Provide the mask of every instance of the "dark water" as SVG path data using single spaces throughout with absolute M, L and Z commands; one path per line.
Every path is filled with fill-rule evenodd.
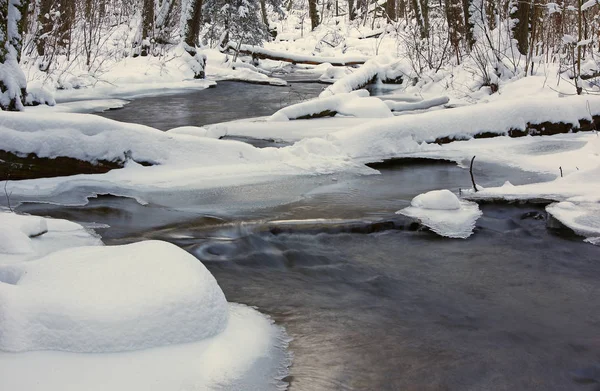
M 22 211 L 82 221 L 108 224 L 112 227 L 98 230 L 107 244 L 119 244 L 150 238 L 174 242 L 198 257 L 215 276 L 230 301 L 254 305 L 284 326 L 293 340 L 290 346 L 295 358 L 289 375 L 290 390 L 594 390 L 598 385 L 593 366 L 600 362 L 600 249 L 567 232 L 547 229 L 542 205 L 485 205 L 474 235 L 466 240 L 445 239 L 411 225 L 394 214 L 419 193 L 444 187 L 455 190 L 471 186 L 468 171 L 451 164 L 419 164 L 380 167 L 381 175 L 365 177 L 319 177 L 293 184 L 244 186 L 195 195 L 212 213 L 197 213 L 156 205 L 141 206 L 132 200 L 107 196 L 91 199 L 87 206 L 71 208 L 37 204 L 21 205 Z M 509 179 L 514 184 L 546 179 L 503 167 L 479 164 L 475 168 L 475 177 L 483 186 L 498 185 Z M 368 234 L 351 227 L 374 227 L 373 222 L 386 222 Z M 128 120 L 126 109 L 109 113 L 119 120 Z M 288 201 L 270 204 L 264 201 L 280 197 Z M 187 106 L 188 119 L 200 115 Z M 243 205 L 234 210 L 230 206 L 243 198 Z M 252 109 L 237 115 L 257 116 Z M 259 86 L 247 86 L 249 97 Z M 196 105 L 209 115 L 203 101 Z M 183 106 L 190 100 L 180 97 Z
M 600 249 L 584 243 L 579 238 L 547 230 L 542 206 L 483 206 L 484 217 L 479 220 L 475 235 L 467 240 L 445 240 L 428 231 L 414 231 L 406 224 L 403 229 L 386 229 L 372 234 L 348 234 L 348 226 L 398 218 L 392 213 L 406 205 L 415 194 L 435 188 L 468 186 L 468 172 L 453 165 L 423 164 L 382 169 L 382 175 L 327 182 L 302 196 L 300 200 L 276 207 L 248 209 L 241 213 L 197 215 L 150 205 L 144 207 L 131 200 L 113 197 L 99 197 L 86 206 L 68 209 L 46 205 L 25 205 L 24 211 L 112 225 L 109 229 L 98 229 L 107 244 L 118 244 L 145 239 L 160 239 L 174 242 L 198 257 L 213 273 L 230 301 L 254 305 L 283 325 L 294 339 L 290 346 L 295 356 L 290 376 L 291 390 L 548 390 L 591 389 L 576 382 L 576 371 L 585 371 L 600 359 Z M 513 181 L 526 180 L 518 171 L 506 171 L 504 176 Z M 257 199 L 269 196 L 266 188 L 244 194 Z M 322 221 L 284 223 L 277 220 L 326 218 Z M 483 185 L 499 180 L 480 174 Z
M 215 88 L 181 94 L 140 98 L 131 102 L 122 109 L 108 111 L 98 114 L 104 117 L 125 122 L 137 123 L 154 127 L 162 130 L 166 130 L 182 126 L 199 126 L 250 117 L 267 116 L 284 107 L 317 96 L 326 86 L 321 84 L 313 83 L 291 83 L 287 86 L 281 87 L 265 85 L 257 85 L 231 81 L 219 81 Z

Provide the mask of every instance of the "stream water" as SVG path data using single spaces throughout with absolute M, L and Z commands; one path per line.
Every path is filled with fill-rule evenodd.
M 107 244 L 119 244 L 150 238 L 171 241 L 191 252 L 212 271 L 229 300 L 255 306 L 284 327 L 293 339 L 290 348 L 295 356 L 288 379 L 291 390 L 593 390 L 598 385 L 584 375 L 600 361 L 600 250 L 565 232 L 547 229 L 544 207 L 533 205 L 482 205 L 484 216 L 478 221 L 475 235 L 467 240 L 448 240 L 421 229 L 394 214 L 418 194 L 433 189 L 470 187 L 468 172 L 452 163 L 419 162 L 408 165 L 399 164 L 378 167 L 382 175 L 362 177 L 322 176 L 250 186 L 220 189 L 193 195 L 194 200 L 171 200 L 143 206 L 130 199 L 106 196 L 91 199 L 87 206 L 68 208 L 45 204 L 23 204 L 21 211 L 111 226 L 96 230 Z M 138 99 L 122 109 L 102 114 L 113 119 L 138 122 L 164 129 L 272 113 L 291 89 L 220 82 L 217 88 L 183 95 Z M 482 186 L 502 184 L 506 179 L 516 184 L 545 178 L 497 166 L 481 165 L 474 172 Z M 297 84 L 303 94 L 316 94 L 323 86 L 315 84 Z

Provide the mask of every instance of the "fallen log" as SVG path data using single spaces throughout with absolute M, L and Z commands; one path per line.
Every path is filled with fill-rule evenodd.
M 295 64 L 320 65 L 320 64 L 329 63 L 334 66 L 344 66 L 361 65 L 365 63 L 368 58 L 361 56 L 353 56 L 331 57 L 303 55 L 285 52 L 278 52 L 256 46 L 248 45 L 240 45 L 239 54 L 250 55 L 254 58 L 288 62 Z M 225 50 L 237 51 L 237 44 L 230 42 L 225 48 Z
M 596 115 L 592 117 L 592 121 L 585 119 L 580 119 L 578 126 L 568 123 L 560 122 L 556 123 L 547 121 L 537 124 L 528 122 L 525 130 L 519 129 L 510 129 L 506 132 L 481 132 L 476 134 L 471 137 L 476 139 L 483 138 L 490 138 L 502 136 L 507 136 L 513 138 L 528 136 L 547 136 L 559 134 L 598 130 L 600 127 L 600 115 Z M 456 136 L 447 136 L 438 138 L 432 143 L 443 144 L 447 144 L 456 141 L 465 141 L 471 138 L 458 135 Z

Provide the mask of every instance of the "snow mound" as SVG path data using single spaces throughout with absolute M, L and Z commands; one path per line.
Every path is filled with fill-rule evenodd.
M 346 67 L 330 67 L 319 77 L 319 81 L 326 83 L 335 83 L 336 81 L 341 79 L 352 72 Z
M 285 352 L 289 339 L 282 328 L 274 324 L 272 320 L 249 307 L 237 304 L 229 304 L 226 308 L 229 318 L 226 328 L 218 335 L 196 342 L 135 351 L 105 354 L 99 353 L 79 353 L 48 351 L 35 351 L 19 353 L 0 352 L 0 375 L 3 390 L 56 391 L 133 391 L 138 390 L 155 391 L 228 390 L 261 391 L 282 389 L 286 385 L 280 379 L 286 375 L 291 360 Z
M 600 236 L 600 203 L 577 203 L 566 201 L 552 204 L 546 207 L 547 212 L 566 226 L 570 228 L 577 234 L 586 237 L 590 243 L 594 243 Z
M 0 254 L 25 254 L 35 252 L 30 237 L 40 236 L 48 231 L 48 227 L 45 219 L 34 216 L 16 215 L 18 214 L 0 211 Z
M 459 200 L 458 197 L 448 190 L 437 190 L 416 196 L 411 202 L 411 206 L 396 212 L 396 213 L 411 217 L 416 219 L 436 233 L 444 237 L 465 239 L 472 235 L 475 224 L 477 220 L 482 214 L 477 204 L 473 202 Z
M 0 225 L 0 254 L 25 254 L 30 253 L 34 251 L 29 237 L 19 230 L 15 230 L 12 228 L 8 228 Z
M 227 324 L 228 312 L 226 300 L 214 277 L 193 256 L 171 244 L 158 241 L 147 241 L 129 245 L 110 247 L 82 247 L 58 251 L 36 261 L 0 266 L 0 277 L 4 275 L 14 276 L 8 281 L 0 282 L 0 350 L 19 352 L 37 350 L 53 350 L 73 352 L 114 352 L 144 349 L 174 344 L 194 342 L 213 336 L 224 330 Z
M 41 257 L 54 251 L 72 247 L 92 245 L 103 245 L 100 239 L 80 225 L 66 220 L 54 219 L 18 214 L 0 210 L 0 265 L 25 261 Z
M 352 116 L 359 118 L 383 118 L 394 117 L 387 105 L 377 98 L 371 97 L 368 91 L 364 90 L 358 90 L 348 93 L 343 93 L 332 96 L 322 97 L 292 105 L 281 109 L 268 118 L 268 121 L 286 121 L 301 118 L 305 118 L 325 113 L 338 113 L 343 115 Z
M 460 202 L 457 196 L 449 190 L 436 190 L 416 196 L 411 202 L 411 206 L 424 209 L 443 210 L 456 210 L 460 209 Z

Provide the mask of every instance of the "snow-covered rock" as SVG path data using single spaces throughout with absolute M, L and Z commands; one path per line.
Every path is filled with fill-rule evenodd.
M 0 350 L 18 352 L 37 350 L 50 350 L 76 352 L 113 352 L 145 349 L 174 344 L 195 342 L 222 332 L 227 325 L 228 313 L 226 300 L 214 278 L 197 259 L 174 245 L 158 241 L 148 241 L 128 245 L 109 247 L 98 246 L 73 248 L 55 252 L 36 261 L 0 266 L 0 275 L 12 275 L 11 279 L 0 284 Z
M 279 390 L 286 386 L 280 379 L 286 375 L 290 361 L 285 351 L 289 339 L 282 328 L 273 324 L 272 320 L 249 307 L 237 304 L 229 304 L 227 309 L 229 318 L 226 328 L 218 335 L 195 342 L 127 352 L 103 353 L 79 353 L 48 351 L 34 351 L 18 353 L 0 352 L 0 375 L 2 390 L 11 391 L 25 390 L 30 391 L 128 391 L 141 390 L 148 391 L 235 390 L 256 391 Z
M 472 235 L 475 224 L 477 220 L 482 214 L 477 204 L 473 202 L 459 200 L 458 197 L 448 190 L 436 190 L 416 196 L 411 202 L 411 206 L 396 212 L 396 213 L 417 219 L 424 225 L 439 235 L 451 238 L 458 238 L 465 239 Z

